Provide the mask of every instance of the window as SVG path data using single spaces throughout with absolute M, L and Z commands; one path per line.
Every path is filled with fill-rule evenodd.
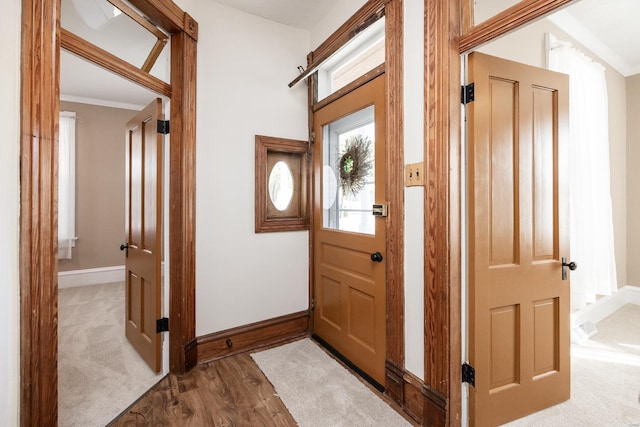
M 58 193 L 58 259 L 72 259 L 72 249 L 75 245 L 75 150 L 76 128 L 76 113 L 64 111 L 60 113 L 59 122 L 59 164 L 58 168 L 59 172 Z
M 323 227 L 338 230 L 375 235 L 375 220 L 371 208 L 375 201 L 375 115 L 374 106 L 370 106 L 323 126 Z
M 317 101 L 324 99 L 379 66 L 385 62 L 385 20 L 384 16 L 350 40 L 347 44 L 318 67 L 317 74 L 318 78 Z
M 256 151 L 255 166 L 256 170 L 255 211 L 255 232 L 264 232 L 308 230 L 309 226 L 308 211 L 308 143 L 304 141 L 285 139 L 256 135 Z

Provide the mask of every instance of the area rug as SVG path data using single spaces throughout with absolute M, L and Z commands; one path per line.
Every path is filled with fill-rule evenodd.
M 252 354 L 251 356 L 273 385 L 278 395 L 300 427 L 330 426 L 334 427 L 345 426 L 411 426 L 408 422 L 351 373 L 309 339 L 304 339 L 283 346 Z

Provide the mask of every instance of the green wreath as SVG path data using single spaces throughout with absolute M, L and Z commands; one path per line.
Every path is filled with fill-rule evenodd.
M 346 142 L 346 149 L 340 157 L 339 166 L 340 187 L 347 196 L 351 194 L 354 196 L 361 191 L 365 184 L 367 178 L 373 167 L 372 154 L 371 150 L 372 142 L 368 137 L 360 135 L 356 135 L 348 138 Z

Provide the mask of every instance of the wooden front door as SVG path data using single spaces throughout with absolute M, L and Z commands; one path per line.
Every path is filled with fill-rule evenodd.
M 386 299 L 386 249 L 385 222 L 389 217 L 372 215 L 373 204 L 386 204 L 385 172 L 385 78 L 381 76 L 317 111 L 314 116 L 314 260 L 314 333 L 380 384 L 384 384 L 386 339 L 385 329 Z
M 156 332 L 156 322 L 161 316 L 162 192 L 162 168 L 163 136 L 157 132 L 158 119 L 162 116 L 162 104 L 159 97 L 127 123 L 126 134 L 126 243 L 126 310 L 125 329 L 126 337 L 140 355 L 155 372 L 161 371 L 161 335 Z
M 468 138 L 469 262 L 469 362 L 475 369 L 475 387 L 470 387 L 470 424 L 480 426 L 498 425 L 570 399 L 569 280 L 562 280 L 562 257 L 569 258 L 567 157 L 568 131 L 568 76 L 473 52 L 469 57 L 469 81 L 475 85 L 475 100 L 467 105 Z

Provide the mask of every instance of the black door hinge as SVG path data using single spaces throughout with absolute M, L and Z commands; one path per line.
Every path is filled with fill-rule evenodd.
M 312 312 L 315 308 L 315 299 L 313 296 L 311 300 L 311 304 L 310 308 Z
M 164 318 L 158 319 L 156 322 L 156 332 L 158 333 L 165 332 L 169 331 L 169 319 L 165 317 Z
M 466 362 L 462 365 L 462 382 L 465 383 L 465 382 L 475 387 L 475 370 L 471 365 Z
M 157 133 L 166 135 L 170 133 L 170 121 L 168 120 L 158 120 L 157 123 Z
M 461 103 L 466 105 L 467 104 L 474 101 L 474 83 L 469 83 L 471 84 L 461 86 Z

